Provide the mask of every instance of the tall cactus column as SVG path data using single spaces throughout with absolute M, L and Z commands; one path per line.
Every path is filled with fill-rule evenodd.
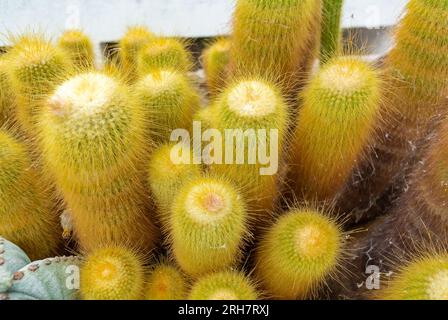
M 145 139 L 146 132 L 145 113 L 142 107 L 132 99 L 127 87 L 118 80 L 101 73 L 86 73 L 75 77 L 67 81 L 58 88 L 49 100 L 40 119 L 40 138 L 46 165 L 53 176 L 71 212 L 76 234 L 83 249 L 89 251 L 101 245 L 112 244 L 127 245 L 146 250 L 153 249 L 156 234 L 147 211 L 147 196 L 144 184 L 144 166 L 147 159 L 148 143 Z
M 310 69 L 313 59 L 317 58 L 320 35 L 321 17 L 321 0 L 238 0 L 234 16 L 231 52 L 232 75 L 261 76 L 268 80 L 274 80 L 281 84 L 285 93 L 293 92 L 299 82 L 303 80 Z
M 365 217 L 367 212 L 372 216 L 379 201 L 388 189 L 393 185 L 400 186 L 394 191 L 401 192 L 403 181 L 417 162 L 421 159 L 422 151 L 427 143 L 426 139 L 431 133 L 446 113 L 447 109 L 446 97 L 448 90 L 448 0 L 411 0 L 407 7 L 407 13 L 398 27 L 396 34 L 396 46 L 390 53 L 386 61 L 386 90 L 383 99 L 383 107 L 385 123 L 378 130 L 379 138 L 371 155 L 372 163 L 366 162 L 361 171 L 361 179 L 357 178 L 351 179 L 357 183 L 347 185 L 346 190 L 337 205 L 344 211 L 353 211 L 358 213 L 359 218 Z

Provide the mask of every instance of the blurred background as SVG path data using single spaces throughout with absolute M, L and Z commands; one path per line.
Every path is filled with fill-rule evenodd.
M 15 34 L 29 30 L 38 30 L 57 38 L 65 29 L 80 28 L 90 35 L 94 42 L 98 53 L 107 52 L 125 32 L 127 26 L 139 24 L 147 25 L 152 31 L 160 35 L 181 37 L 190 39 L 192 44 L 192 51 L 198 53 L 209 39 L 218 36 L 227 35 L 230 31 L 230 24 L 235 0 L 229 0 L 58 0 L 0 0 L 0 47 L 8 47 L 7 33 Z M 407 0 L 345 0 L 343 22 L 344 33 L 347 38 L 354 39 L 356 48 L 363 47 L 365 54 L 377 58 L 385 54 L 392 44 L 391 29 L 398 21 L 404 11 Z

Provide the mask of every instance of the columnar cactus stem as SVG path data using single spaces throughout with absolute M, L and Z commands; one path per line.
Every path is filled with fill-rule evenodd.
M 321 13 L 321 0 L 238 0 L 234 16 L 231 52 L 232 75 L 261 76 L 268 80 L 273 79 L 278 81 L 282 86 L 285 93 L 295 92 L 298 83 L 304 80 L 314 60 L 317 56 L 320 39 Z
M 247 231 L 248 218 L 245 205 L 238 192 L 233 186 L 223 179 L 205 177 L 193 180 L 182 187 L 176 197 L 172 206 L 171 217 L 169 225 L 170 229 L 171 244 L 174 256 L 183 271 L 192 276 L 197 277 L 210 272 L 217 271 L 233 266 L 239 261 L 244 238 L 248 236 Z
M 165 69 L 176 71 L 182 73 L 188 73 L 192 68 L 192 58 L 190 53 L 186 48 L 186 44 L 181 41 L 181 40 L 169 38 L 159 38 L 142 48 L 138 56 L 138 69 L 140 77 L 142 77 L 156 70 Z
M 341 33 L 341 16 L 344 0 L 323 0 L 323 13 L 322 22 L 321 45 L 321 51 L 320 55 L 321 63 L 325 64 L 327 62 L 331 59 L 339 54 L 341 49 L 342 36 Z
M 27 132 L 30 136 L 34 136 L 37 128 L 36 123 L 44 103 L 44 101 L 56 86 L 65 80 L 71 72 L 71 66 L 70 61 L 66 54 L 60 49 L 54 46 L 42 37 L 35 35 L 26 35 L 18 38 L 14 45 L 12 50 L 7 53 L 6 57 L 6 61 L 13 91 L 17 98 L 17 103 L 16 116 L 23 130 Z
M 368 146 L 375 140 L 374 131 L 379 119 L 380 101 L 380 79 L 376 71 L 367 63 L 357 58 L 347 57 L 333 59 L 315 76 L 304 90 L 302 96 L 302 107 L 300 111 L 293 141 L 291 170 L 291 178 L 297 183 L 296 194 L 299 198 L 303 195 L 309 200 L 331 200 L 344 185 L 357 164 L 363 160 L 363 156 L 369 151 Z
M 211 127 L 219 130 L 224 137 L 227 130 L 238 130 L 234 136 L 226 136 L 233 144 L 229 145 L 227 140 L 224 150 L 223 158 L 221 163 L 213 163 L 210 167 L 211 172 L 229 177 L 245 190 L 251 209 L 267 211 L 272 210 L 277 199 L 279 187 L 280 167 L 279 162 L 282 158 L 288 127 L 288 109 L 279 91 L 270 83 L 253 78 L 249 78 L 235 83 L 226 89 L 213 105 L 213 115 Z M 264 151 L 270 159 L 270 164 L 263 163 L 259 155 Z M 243 135 L 241 142 L 238 138 L 238 134 Z M 248 160 L 255 155 L 256 159 Z M 241 155 L 245 156 L 241 162 Z
M 224 87 L 227 81 L 229 64 L 230 58 L 230 51 L 231 43 L 230 39 L 224 38 L 215 41 L 204 51 L 202 59 L 203 59 L 204 70 L 205 70 L 208 89 L 211 97 L 217 97 Z
M 125 74 L 130 81 L 136 81 L 138 78 L 138 57 L 141 50 L 156 39 L 155 35 L 146 28 L 139 26 L 129 28 L 123 38 L 120 40 L 119 45 L 120 50 L 119 53 L 119 59 L 123 70 Z
M 58 45 L 61 49 L 65 51 L 70 58 L 74 66 L 79 70 L 92 69 L 95 64 L 95 56 L 92 43 L 89 37 L 80 30 L 69 30 L 64 32 L 58 40 Z
M 385 61 L 385 92 L 382 109 L 384 112 L 383 117 L 386 121 L 378 128 L 379 138 L 376 142 L 370 157 L 373 161 L 366 161 L 359 174 L 351 180 L 357 183 L 347 185 L 338 205 L 342 211 L 351 211 L 358 214 L 360 218 L 375 215 L 375 209 L 387 200 L 394 200 L 402 190 L 408 175 L 423 156 L 427 138 L 436 128 L 447 112 L 446 98 L 448 90 L 448 0 L 411 0 L 408 4 L 406 14 L 396 31 L 396 44 Z
M 186 75 L 170 69 L 156 69 L 147 74 L 142 79 L 138 81 L 134 87 L 134 94 L 139 103 L 144 107 L 150 127 L 150 136 L 152 140 L 159 144 L 169 142 L 172 131 L 176 129 L 184 129 L 191 130 L 193 115 L 199 108 L 200 99 L 196 89 Z
M 57 213 L 53 201 L 52 194 L 45 187 L 39 175 L 31 165 L 26 145 L 5 131 L 0 131 L 0 235 L 6 237 L 21 247 L 33 259 L 37 259 L 55 255 L 61 244 L 61 230 Z
M 39 135 L 47 171 L 54 177 L 58 187 L 62 192 L 71 214 L 76 235 L 82 248 L 87 251 L 106 244 L 130 244 L 143 250 L 152 250 L 157 234 L 148 214 L 148 196 L 145 187 L 144 169 L 148 156 L 148 143 L 146 133 L 145 113 L 142 106 L 135 101 L 127 88 L 119 80 L 102 73 L 91 72 L 76 76 L 59 86 L 49 99 L 40 119 L 40 130 Z

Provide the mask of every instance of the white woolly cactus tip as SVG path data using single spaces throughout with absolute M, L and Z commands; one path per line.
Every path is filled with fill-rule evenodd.
M 271 87 L 259 81 L 245 81 L 240 83 L 230 91 L 227 100 L 229 109 L 241 116 L 254 117 L 262 117 L 274 113 L 278 104 L 276 92 Z
M 430 300 L 448 300 L 448 269 L 439 272 L 429 279 L 427 294 Z
M 366 82 L 371 78 L 366 77 L 369 66 L 358 60 L 349 57 L 347 58 L 339 58 L 337 63 L 329 63 L 327 68 L 324 69 L 320 75 L 321 83 L 322 87 L 335 90 L 341 93 L 347 92 L 348 93 L 354 92 L 366 86 Z
M 57 89 L 53 95 L 49 100 L 49 105 L 55 114 L 61 116 L 69 114 L 75 117 L 78 116 L 87 116 L 101 111 L 104 107 L 109 105 L 111 97 L 114 97 L 119 85 L 114 79 L 103 74 L 91 72 L 79 75 L 67 81 L 57 88 Z

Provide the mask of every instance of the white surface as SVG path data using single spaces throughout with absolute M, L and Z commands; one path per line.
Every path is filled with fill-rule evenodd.
M 0 0 L 0 33 L 9 32 L 16 33 L 31 29 L 43 31 L 50 34 L 59 35 L 65 28 L 79 27 L 83 29 L 91 36 L 95 43 L 118 40 L 128 25 L 143 24 L 148 25 L 154 32 L 169 36 L 200 37 L 227 34 L 230 30 L 230 22 L 235 0 Z M 407 0 L 346 0 L 344 10 L 343 27 L 364 27 L 373 28 L 394 25 L 402 12 Z M 0 43 L 4 42 L 4 37 L 0 37 Z

